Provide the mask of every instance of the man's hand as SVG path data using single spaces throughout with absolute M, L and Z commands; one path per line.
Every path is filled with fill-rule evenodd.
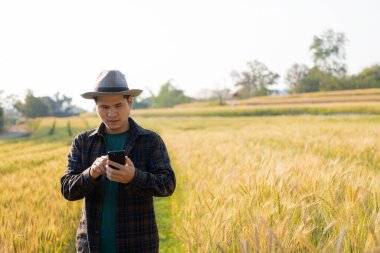
M 106 168 L 106 170 L 107 178 L 112 181 L 123 183 L 127 183 L 131 182 L 135 174 L 135 168 L 133 163 L 126 155 L 125 157 L 126 165 L 122 165 L 107 159 Z M 109 166 L 111 165 L 114 167 L 118 168 L 118 170 L 114 169 L 113 169 Z
M 96 159 L 91 166 L 90 171 L 90 176 L 94 179 L 98 178 L 100 175 L 105 174 L 106 174 L 106 168 L 107 156 L 101 156 Z

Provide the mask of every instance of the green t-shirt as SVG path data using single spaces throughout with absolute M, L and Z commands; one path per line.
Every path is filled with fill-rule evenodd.
M 105 187 L 104 196 L 102 217 L 101 230 L 101 252 L 116 252 L 116 218 L 117 214 L 116 211 L 117 193 L 118 183 L 111 181 L 106 177 L 105 183 Z M 128 131 L 120 134 L 106 134 L 106 140 L 108 151 L 122 150 L 124 149 L 125 141 L 128 136 Z

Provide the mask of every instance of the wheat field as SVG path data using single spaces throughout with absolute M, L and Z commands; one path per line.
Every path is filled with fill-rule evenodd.
M 158 117 L 151 118 L 135 117 L 138 123 L 159 133 L 166 143 L 177 178 L 177 189 L 173 196 L 155 200 L 160 236 L 160 252 L 380 252 L 379 176 L 380 146 L 379 116 L 277 116 L 273 117 Z M 29 127 L 35 132 L 29 137 L 0 142 L 0 252 L 74 252 L 75 234 L 82 202 L 68 202 L 61 197 L 59 178 L 64 173 L 68 149 L 72 139 L 80 131 L 98 124 L 97 117 L 88 116 L 68 118 L 45 118 L 34 121 Z

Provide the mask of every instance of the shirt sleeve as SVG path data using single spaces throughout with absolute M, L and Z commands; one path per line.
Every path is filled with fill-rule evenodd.
M 64 197 L 68 200 L 72 201 L 81 199 L 90 193 L 99 182 L 99 180 L 93 180 L 90 175 L 90 168 L 83 168 L 82 155 L 83 142 L 82 140 L 83 136 L 79 135 L 72 143 L 70 152 L 68 155 L 68 162 L 65 174 L 61 178 L 61 192 Z
M 165 145 L 161 137 L 154 133 L 152 143 L 151 150 L 148 163 L 148 170 L 144 171 L 138 168 L 135 168 L 135 176 L 131 182 L 131 186 L 135 187 L 137 194 L 145 196 L 156 196 L 161 197 L 170 196 L 174 192 L 176 185 L 176 181 L 174 172 L 170 164 L 169 156 Z

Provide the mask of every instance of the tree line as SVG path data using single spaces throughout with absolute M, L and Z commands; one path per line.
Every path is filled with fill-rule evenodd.
M 19 100 L 13 103 L 14 108 L 18 111 L 24 116 L 28 118 L 45 117 L 49 116 L 60 117 L 64 117 L 76 115 L 80 114 L 82 110 L 75 106 L 71 104 L 72 98 L 66 96 L 57 92 L 53 97 L 47 96 L 40 97 L 34 96 L 32 90 L 28 90 L 23 102 Z
M 353 89 L 380 88 L 380 65 L 376 64 L 366 68 L 356 75 L 347 75 L 347 66 L 345 62 L 346 56 L 345 47 L 348 40 L 344 33 L 336 32 L 329 28 L 319 36 L 314 36 L 312 43 L 309 48 L 312 56 L 313 66 L 309 67 L 306 64 L 298 63 L 293 64 L 287 71 L 285 78 L 285 82 L 288 86 L 291 93 L 297 93 L 338 90 Z M 271 94 L 270 87 L 278 82 L 280 75 L 269 70 L 267 66 L 259 61 L 247 62 L 248 70 L 240 72 L 234 71 L 230 75 L 234 79 L 237 90 L 238 97 L 244 98 Z
M 183 90 L 176 87 L 172 82 L 172 80 L 168 80 L 168 81 L 161 85 L 160 90 L 156 96 L 152 91 L 148 90 L 151 96 L 143 98 L 138 98 L 134 101 L 133 106 L 135 108 L 159 108 L 172 107 L 178 104 L 188 103 L 196 100 L 195 99 L 185 95 Z
M 330 28 L 318 36 L 314 36 L 311 44 L 309 48 L 311 55 L 313 66 L 309 67 L 306 64 L 298 63 L 293 64 L 287 71 L 284 78 L 285 83 L 288 87 L 288 93 L 299 93 L 325 91 L 353 89 L 380 88 L 380 65 L 376 64 L 366 68 L 356 75 L 348 75 L 347 66 L 345 62 L 346 56 L 345 48 L 348 41 L 344 33 L 335 32 Z M 257 96 L 271 95 L 273 85 L 277 84 L 281 74 L 273 72 L 263 63 L 257 60 L 247 62 L 248 69 L 243 71 L 232 71 L 230 75 L 234 83 L 235 91 L 225 88 L 209 90 L 208 100 L 215 100 L 219 104 L 223 105 L 226 98 L 247 98 Z M 182 90 L 178 89 L 169 81 L 162 85 L 158 95 L 151 94 L 151 97 L 145 98 L 138 102 L 136 106 L 139 108 L 156 107 L 154 108 L 171 107 L 177 104 L 190 102 L 196 99 L 185 96 Z
M 1 96 L 2 91 L 0 91 L 0 131 L 3 127 L 6 120 L 8 124 L 13 124 L 17 122 L 17 117 L 8 115 L 6 119 L 4 117 L 4 111 L 3 107 L 6 107 L 9 115 L 11 110 L 14 115 L 16 111 L 26 118 L 47 117 L 47 116 L 60 117 L 64 117 L 76 115 L 86 111 L 71 104 L 72 98 L 69 97 L 58 92 L 51 97 L 47 96 L 39 97 L 34 95 L 32 90 L 28 90 L 26 95 L 23 101 L 16 99 L 16 95 L 10 95 L 6 97 Z M 150 97 L 141 99 L 134 101 L 134 108 L 144 108 L 153 107 L 158 108 L 167 107 L 171 107 L 178 104 L 191 102 L 193 99 L 185 95 L 183 90 L 177 88 L 173 85 L 171 79 L 161 86 L 161 89 L 156 97 L 150 90 L 151 95 Z

